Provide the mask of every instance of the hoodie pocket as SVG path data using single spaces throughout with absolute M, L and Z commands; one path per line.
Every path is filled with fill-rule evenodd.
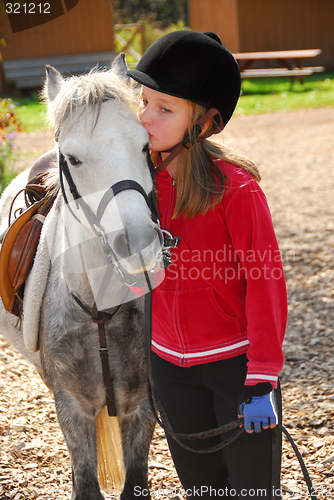
M 215 297 L 214 292 L 211 288 L 206 287 L 195 289 L 187 289 L 179 291 L 177 318 L 180 333 L 187 348 L 194 349 L 201 347 L 212 347 L 232 342 L 237 339 L 240 339 L 241 331 L 239 320 L 225 312 L 218 303 Z

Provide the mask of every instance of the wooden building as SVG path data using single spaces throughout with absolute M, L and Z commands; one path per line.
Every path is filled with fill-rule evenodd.
M 63 10 L 64 14 L 48 22 L 21 31 L 13 32 L 8 15 L 2 14 L 0 19 L 2 32 L 8 46 L 1 48 L 2 64 L 2 79 L 5 84 L 12 84 L 18 88 L 31 88 L 41 86 L 45 73 L 45 64 L 51 64 L 64 74 L 76 74 L 84 72 L 96 65 L 103 66 L 109 65 L 115 55 L 114 48 L 113 18 L 110 0 L 59 0 L 60 6 Z M 71 3 L 74 7 L 66 9 Z
M 190 28 L 198 32 L 215 31 L 221 38 L 223 43 L 233 52 L 245 52 L 320 48 L 323 54 L 317 56 L 316 63 L 324 66 L 328 69 L 334 68 L 334 0 L 204 0 L 189 0 L 189 6 Z

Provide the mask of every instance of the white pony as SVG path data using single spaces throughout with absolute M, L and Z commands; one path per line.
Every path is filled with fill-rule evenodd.
M 146 196 L 152 191 L 152 180 L 145 156 L 148 137 L 131 108 L 132 94 L 124 81 L 126 68 L 124 57 L 120 57 L 109 71 L 95 71 L 83 76 L 63 79 L 55 68 L 48 67 L 44 92 L 56 135 L 63 187 L 45 221 L 34 264 L 26 283 L 21 323 L 0 305 L 0 333 L 35 366 L 54 395 L 58 420 L 65 437 L 71 458 L 73 483 L 71 500 L 99 500 L 103 498 L 97 476 L 96 419 L 106 404 L 106 393 L 102 374 L 98 328 L 89 314 L 94 309 L 115 315 L 104 325 L 109 354 L 109 368 L 113 384 L 114 398 L 121 429 L 126 482 L 120 498 L 129 499 L 147 491 L 147 459 L 154 423 L 147 398 L 144 350 L 142 301 L 120 280 L 119 275 L 130 285 L 138 280 L 139 274 L 154 268 L 161 252 L 161 232 L 152 219 Z M 26 185 L 27 173 L 23 173 L 7 188 L 0 202 L 1 226 L 6 225 L 9 205 L 16 193 Z M 111 189 L 115 185 L 125 190 Z

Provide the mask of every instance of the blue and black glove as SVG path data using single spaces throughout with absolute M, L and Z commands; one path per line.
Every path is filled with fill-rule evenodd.
M 244 417 L 244 427 L 247 432 L 261 432 L 261 428 L 266 429 L 269 427 L 274 427 L 278 421 L 277 413 L 274 405 L 272 387 L 270 383 L 260 383 L 253 386 L 245 386 L 242 394 L 239 400 L 238 407 L 238 413 Z

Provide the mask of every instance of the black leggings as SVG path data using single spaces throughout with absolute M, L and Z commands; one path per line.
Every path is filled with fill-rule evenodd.
M 247 500 L 256 498 L 267 499 L 280 498 L 279 484 L 281 449 L 281 437 L 276 428 L 250 434 L 244 432 L 234 441 L 221 450 L 208 454 L 199 454 L 186 450 L 167 435 L 170 451 L 179 477 L 188 499 L 201 498 L 240 498 Z M 155 399 L 162 404 L 174 431 L 178 433 L 197 433 L 223 425 L 237 418 L 237 404 L 245 381 L 247 357 L 243 355 L 228 359 L 186 368 L 179 367 L 162 359 L 153 352 L 151 357 Z M 219 437 L 211 437 L 203 440 L 183 441 L 189 446 L 196 448 L 206 448 L 217 444 L 233 431 Z M 273 458 L 276 462 L 275 467 L 276 474 L 273 482 Z

